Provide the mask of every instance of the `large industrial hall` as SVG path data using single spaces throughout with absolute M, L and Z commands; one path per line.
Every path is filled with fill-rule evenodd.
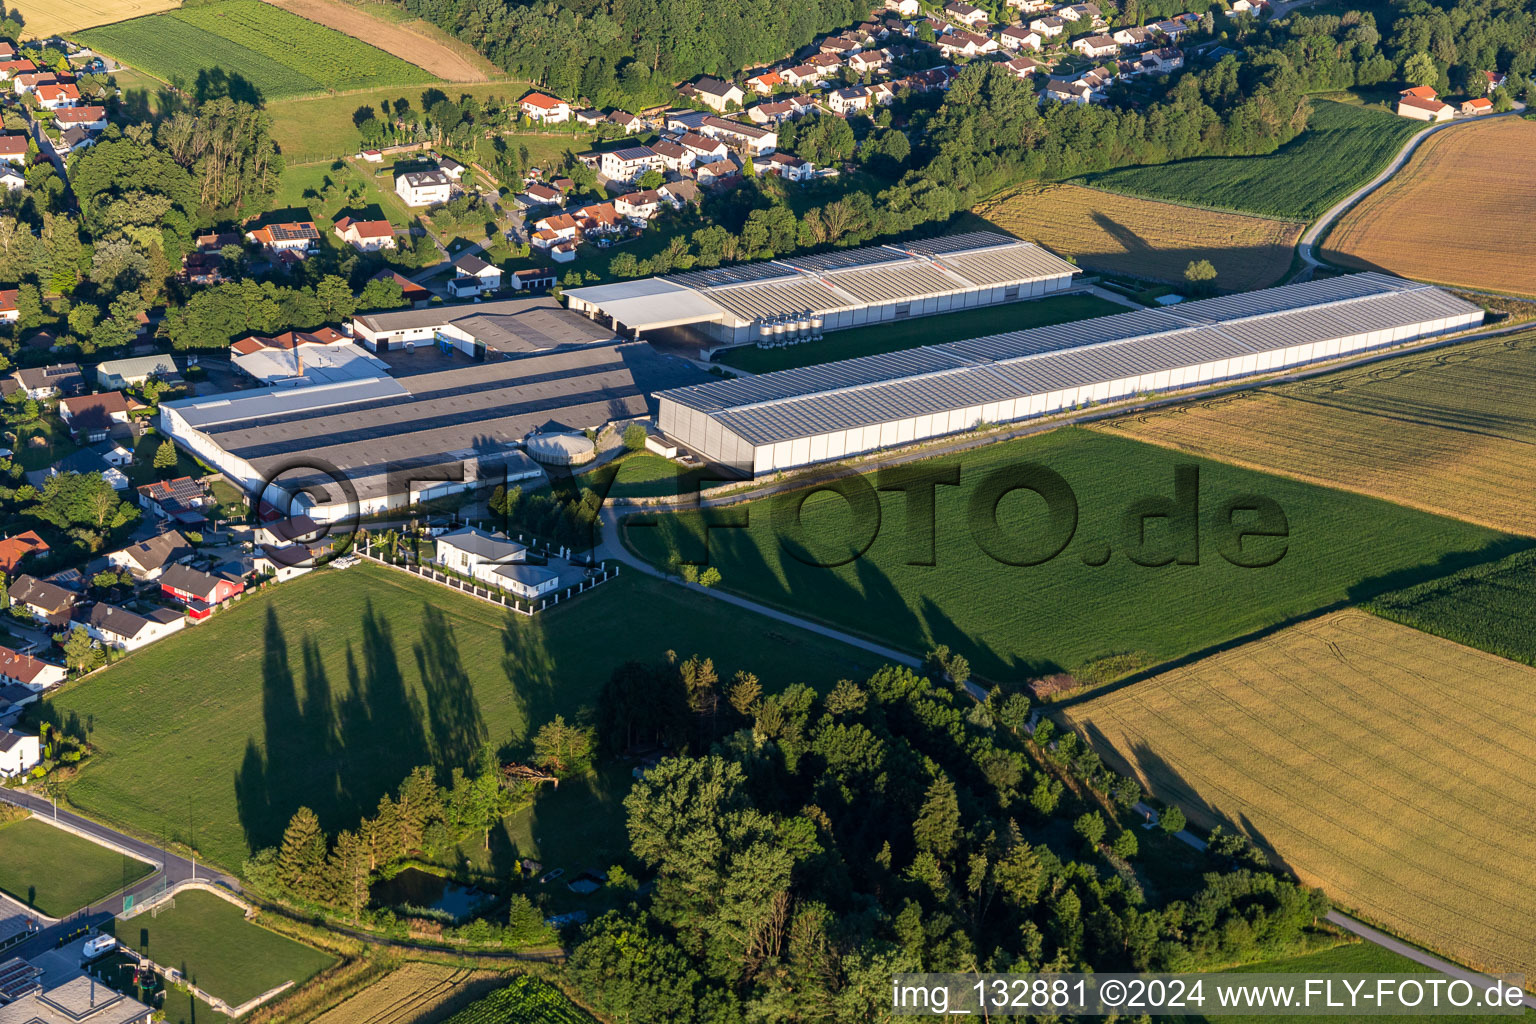
M 1376 273 L 1363 273 L 1176 305 L 676 389 L 660 393 L 659 427 L 668 437 L 712 462 L 749 474 L 775 472 L 973 429 L 979 424 L 1009 422 L 1097 403 L 1244 377 L 1468 328 L 1482 322 L 1484 310 L 1439 288 Z
M 616 333 L 650 339 L 667 330 L 690 329 L 716 347 L 812 341 L 824 332 L 1046 296 L 1070 289 L 1079 268 L 1036 245 L 993 232 L 972 233 L 743 264 L 565 291 L 569 309 L 608 322 Z

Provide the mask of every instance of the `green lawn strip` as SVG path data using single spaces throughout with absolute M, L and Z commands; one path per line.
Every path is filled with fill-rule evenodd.
M 872 515 L 856 521 L 845 498 L 824 492 L 806 499 L 795 527 L 794 498 L 776 497 L 725 509 L 655 514 L 656 527 L 628 529 L 629 540 L 642 555 L 662 565 L 677 553 L 699 558 L 702 517 L 719 524 L 748 518 L 747 527 L 710 529 L 709 564 L 721 570 L 724 587 L 917 653 L 942 643 L 967 656 L 974 671 L 991 680 L 1020 680 L 1045 672 L 1070 670 L 1112 655 L 1134 655 L 1128 661 L 1151 665 L 1197 652 L 1337 603 L 1357 600 L 1506 554 L 1519 542 L 1497 532 L 1345 492 L 1323 488 L 1070 427 L 923 462 L 929 468 L 961 467 L 960 486 L 937 486 L 936 542 L 931 559 L 921 523 L 907 523 L 907 496 L 890 492 L 881 497 L 877 537 Z M 970 508 L 979 483 L 995 470 L 1018 473 L 1036 463 L 1067 480 L 1079 508 L 1075 532 L 1060 555 L 1041 565 L 1008 565 L 989 557 L 974 534 L 991 520 L 985 511 Z M 1139 499 L 1173 495 L 1175 466 L 1199 467 L 1201 527 L 1198 564 L 1138 565 L 1127 558 L 1126 512 Z M 1230 531 L 1214 522 L 1226 500 L 1255 493 L 1275 501 L 1288 519 L 1289 539 L 1248 538 L 1244 550 L 1281 559 L 1268 568 L 1241 568 L 1222 557 L 1217 548 Z M 997 503 L 997 539 L 987 541 L 1015 562 L 1037 556 L 1048 533 L 1042 498 L 1018 490 Z M 1148 556 L 1167 552 L 1166 522 L 1148 522 Z M 805 551 L 808 561 L 845 561 L 834 569 L 807 564 L 791 551 Z M 847 559 L 868 541 L 863 557 Z
M 252 596 L 201 625 L 146 648 L 52 698 L 53 713 L 91 723 L 95 755 L 67 791 L 70 801 L 95 816 L 198 848 L 204 859 L 236 871 L 253 849 L 276 844 L 295 808 L 308 804 L 330 832 L 353 826 L 417 764 L 467 765 L 480 742 L 520 745 L 543 723 L 592 705 L 613 669 L 628 659 L 660 659 L 668 650 L 714 657 L 722 678 L 747 668 L 776 686 L 802 681 L 821 687 L 866 675 L 880 663 L 870 655 L 631 571 L 531 621 L 395 570 L 367 564 L 318 572 Z
M 106 897 L 153 872 L 152 866 L 34 818 L 27 818 L 0 828 L 0 890 L 51 917 L 62 917 Z
M 700 466 L 685 466 L 673 460 L 648 452 L 637 452 L 622 457 L 618 464 L 617 475 L 607 495 L 612 498 L 624 497 L 631 498 L 675 495 L 695 482 L 718 477 L 719 473 Z
M 1202 157 L 1159 165 L 1127 168 L 1088 175 L 1083 183 L 1099 188 L 1151 198 L 1298 220 L 1313 220 L 1384 167 L 1413 133 L 1424 125 L 1380 110 L 1325 100 L 1314 100 L 1314 112 L 1305 132 L 1269 155 L 1248 157 Z
M 1078 294 L 978 308 L 832 332 L 820 340 L 776 349 L 761 349 L 750 346 L 729 350 L 716 357 L 719 363 L 755 374 L 1013 331 L 1124 312 L 1127 307 L 1092 295 Z
M 289 980 L 298 985 L 336 962 L 332 956 L 247 921 L 242 908 L 208 892 L 189 888 L 174 895 L 175 906 L 153 915 L 143 913 L 129 919 L 111 922 L 118 940 L 164 967 L 180 969 L 194 985 L 234 1007 Z
M 1367 609 L 1384 618 L 1516 661 L 1536 667 L 1536 551 L 1524 551 L 1495 562 L 1474 567 L 1384 595 L 1367 605 Z

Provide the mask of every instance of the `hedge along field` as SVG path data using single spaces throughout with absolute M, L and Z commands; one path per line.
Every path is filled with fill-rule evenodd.
M 223 0 L 78 32 L 77 40 L 168 82 L 176 78 L 193 87 L 201 74 L 239 76 L 267 99 L 311 93 L 437 81 L 430 73 L 361 41 L 258 0 Z
M 721 524 L 747 514 L 747 527 L 709 529 L 709 563 L 720 570 L 725 588 L 847 628 L 917 654 L 939 643 L 965 654 L 977 674 L 996 681 L 1078 668 L 1113 655 L 1136 654 L 1118 663 L 1134 668 L 1197 652 L 1338 602 L 1356 600 L 1508 553 L 1510 538 L 1487 529 L 1338 490 L 1326 489 L 1083 429 L 1066 429 L 917 463 L 909 469 L 960 474 L 958 486 L 937 486 L 931 558 L 922 518 L 908 519 L 907 497 L 892 493 L 877 498 L 879 511 L 855 515 L 841 495 L 820 492 L 804 500 L 800 527 L 794 526 L 794 503 L 804 492 L 720 509 L 660 514 L 654 527 L 628 526 L 626 537 L 641 554 L 659 565 L 678 555 L 699 555 L 704 517 Z M 1199 564 L 1140 565 L 1128 558 L 1126 514 L 1135 502 L 1174 497 L 1176 465 L 1197 466 L 1199 477 Z M 998 500 L 995 534 L 984 481 L 996 471 L 1017 473 L 1028 464 L 1040 464 L 1062 477 L 1076 495 L 1076 530 L 1060 555 L 1040 566 L 1002 564 L 981 548 L 977 536 L 1015 562 L 1037 553 L 1051 529 L 1042 498 L 1021 490 Z M 1284 555 L 1270 567 L 1240 568 L 1219 553 L 1232 531 L 1220 522 L 1223 502 L 1240 495 L 1262 495 L 1278 504 L 1288 523 L 1289 539 L 1250 537 L 1233 556 L 1252 563 Z M 1155 561 L 1172 547 L 1167 523 L 1149 519 L 1143 561 Z M 843 560 L 836 569 L 808 565 L 795 552 L 824 561 Z M 1258 526 L 1252 513 L 1235 513 L 1238 525 Z M 879 524 L 862 557 L 848 560 Z
M 1177 805 L 1200 825 L 1233 825 L 1309 884 L 1319 885 L 1342 905 L 1425 947 L 1480 970 L 1531 975 L 1536 969 L 1536 891 L 1530 884 L 1530 865 L 1536 856 L 1536 670 L 1348 608 L 1071 707 L 1065 717 L 1118 767 L 1131 771 L 1152 794 Z
M 1381 111 L 1332 101 L 1313 99 L 1314 110 L 1305 132 L 1269 155 L 1246 157 L 1209 157 L 1104 172 L 1088 176 L 1084 182 L 1094 187 L 1146 197 L 1289 219 L 1312 221 L 1386 165 L 1411 135 L 1425 125 Z
M 1107 421 L 1099 429 L 1330 486 L 1340 487 L 1519 534 L 1536 536 L 1536 349 L 1535 331 L 1471 342 L 1297 381 Z

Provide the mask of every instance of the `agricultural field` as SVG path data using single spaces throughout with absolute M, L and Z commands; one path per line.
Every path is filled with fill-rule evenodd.
M 62 917 L 106 897 L 151 874 L 154 867 L 35 818 L 26 818 L 0 827 L 0 891 L 50 917 Z
M 751 346 L 721 352 L 717 362 L 755 374 L 874 354 L 1108 315 L 1125 311 L 1125 306 L 1087 294 L 1075 294 L 1031 301 L 1005 304 L 831 332 L 820 341 L 776 349 L 761 349 Z
M 440 1019 L 467 999 L 495 983 L 496 972 L 414 961 L 405 963 L 365 989 L 314 1019 L 310 1024 L 421 1024 Z
M 162 80 L 178 80 L 195 89 L 203 77 L 231 82 L 230 93 L 241 96 L 241 82 L 265 100 L 311 93 L 434 81 L 429 73 L 372 46 L 258 0 L 223 0 L 213 3 L 125 21 L 74 34 L 79 41 Z
M 1514 116 L 1483 121 L 1436 133 L 1422 143 L 1405 167 L 1346 214 L 1330 231 L 1324 242 L 1324 257 L 1352 268 L 1379 269 L 1415 279 L 1536 296 L 1536 266 L 1529 257 L 1531 223 L 1536 223 L 1536 182 L 1530 173 L 1530 155 L 1536 151 L 1536 124 Z
M 1197 652 L 1336 602 L 1363 598 L 1502 553 L 1510 539 L 1484 528 L 1075 427 L 920 462 L 921 468 L 960 470 L 959 486 L 937 486 L 932 549 L 923 522 L 907 522 L 907 497 L 889 492 L 856 519 L 843 496 L 822 492 L 806 498 L 795 522 L 802 492 L 716 510 L 656 513 L 653 527 L 628 526 L 627 540 L 657 565 L 703 554 L 700 538 L 705 517 L 719 525 L 709 530 L 709 564 L 719 569 L 726 589 L 851 629 L 917 655 L 940 643 L 966 655 L 975 673 L 989 680 L 1020 680 L 1049 672 L 1070 671 L 1104 681 L 1103 659 L 1129 670 Z M 1153 519 L 1146 526 L 1146 545 L 1136 552 L 1140 522 L 1128 514 L 1135 505 L 1173 494 L 1175 469 L 1182 465 L 1198 468 L 1201 527 L 1195 564 L 1143 565 L 1171 555 L 1175 531 Z M 1238 560 L 1269 567 L 1243 569 L 1217 552 L 1229 526 L 1216 525 L 1223 504 L 1237 494 L 1266 496 L 1282 509 L 1290 536 L 1283 542 L 1250 537 Z M 1042 498 L 1022 490 L 995 501 L 997 531 L 991 531 L 993 501 L 980 485 L 989 475 L 1035 464 L 1062 476 L 1075 495 L 1077 514 L 1072 530 L 1050 520 Z M 1060 555 L 1041 564 L 1004 564 L 1040 560 L 1070 532 Z M 745 528 L 723 527 L 745 516 Z
M 1312 116 L 1305 132 L 1269 155 L 1246 157 L 1203 157 L 1166 164 L 1115 170 L 1089 175 L 1084 182 L 1094 187 L 1145 197 L 1294 220 L 1313 221 L 1339 200 L 1384 168 L 1412 134 L 1425 126 L 1381 110 L 1325 100 L 1314 100 Z
M 529 620 L 396 571 L 365 563 L 346 570 L 314 573 L 246 598 L 211 621 L 141 650 L 80 684 L 66 684 L 49 702 L 57 716 L 92 720 L 95 755 L 68 788 L 67 799 L 93 815 L 198 848 L 204 860 L 235 870 L 254 849 L 277 844 L 287 821 L 300 804 L 314 808 L 327 831 L 351 826 L 417 764 L 467 765 L 481 741 L 517 745 L 558 713 L 570 718 L 593 701 L 613 670 L 626 659 L 661 659 L 667 650 L 715 657 L 723 678 L 746 668 L 779 685 L 800 681 L 821 687 L 869 673 L 879 664 L 873 655 L 744 612 L 630 571 L 581 598 Z M 208 683 L 215 664 L 219 685 Z
M 1442 578 L 1380 596 L 1368 606 L 1370 610 L 1390 620 L 1529 665 L 1536 666 L 1536 551 L 1527 550 L 1504 559 L 1469 568 Z
M 595 1024 L 594 1018 L 576 1005 L 558 989 L 543 980 L 527 975 L 521 975 L 505 988 L 496 991 L 447 1018 L 445 1024 L 553 1024 Z
M 1203 210 L 1073 185 L 1034 185 L 1027 185 L 977 206 L 973 212 L 995 227 L 1046 246 L 1088 268 L 1180 283 L 1190 261 L 1209 260 L 1217 271 L 1216 285 L 1224 289 L 1247 290 L 1273 285 L 1289 270 L 1302 223 Z
M 334 957 L 246 920 L 242 908 L 212 893 L 189 888 L 174 895 L 174 905 L 153 915 L 147 911 L 128 919 L 112 921 L 106 926 L 121 942 L 159 964 L 183 970 L 194 985 L 235 1007 L 291 979 L 297 986 L 335 963 Z
M 179 6 L 179 0 L 30 0 L 21 11 L 26 20 L 22 36 L 29 39 L 45 39 L 54 35 L 169 10 Z
M 403 10 L 384 3 L 350 3 L 339 0 L 267 0 L 277 7 L 378 48 L 424 70 L 438 79 L 449 82 L 483 82 L 492 77 L 501 77 L 500 69 L 470 47 L 430 24 L 418 19 L 400 20 L 389 15 Z
M 1111 420 L 1098 429 L 1331 486 L 1340 487 L 1515 533 L 1536 537 L 1536 384 L 1536 332 L 1480 340 L 1308 379 Z
M 1536 896 L 1528 882 L 1536 844 L 1536 670 L 1377 618 L 1356 608 L 1329 614 L 1069 708 L 1064 715 L 1108 760 L 1201 825 L 1233 825 L 1306 883 L 1320 886 L 1343 907 L 1450 958 L 1480 970 L 1529 974 L 1536 968 Z

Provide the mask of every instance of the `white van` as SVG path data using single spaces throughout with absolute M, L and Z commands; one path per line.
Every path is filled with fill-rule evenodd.
M 112 952 L 118 947 L 118 942 L 113 936 L 103 934 L 89 939 L 83 946 L 83 957 L 87 960 L 93 960 Z

